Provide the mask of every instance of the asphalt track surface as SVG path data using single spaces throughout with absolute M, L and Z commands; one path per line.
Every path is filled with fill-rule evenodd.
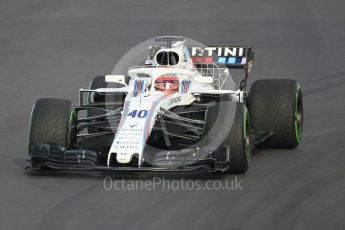
M 341 0 L 305 0 L 219 1 L 203 0 L 193 1 L 181 0 L 123 1 L 63 0 L 59 1 L 37 0 L 0 0 L 0 82 L 1 110 L 0 137 L 0 229 L 240 229 L 345 229 L 345 134 L 345 68 L 344 64 L 345 48 L 345 2 Z M 31 108 L 36 99 L 42 97 L 68 98 L 76 103 L 78 99 L 78 88 L 86 88 L 93 76 L 110 73 L 115 64 L 125 52 L 138 43 L 158 35 L 183 35 L 208 44 L 219 44 L 252 45 L 256 52 L 256 60 L 250 82 L 264 78 L 294 78 L 303 85 L 305 116 L 303 143 L 295 150 L 273 150 L 255 151 L 250 169 L 246 174 L 237 176 L 242 182 L 242 190 L 221 191 L 170 191 L 159 189 L 152 191 L 106 191 L 103 187 L 104 173 L 69 173 L 54 172 L 43 174 L 34 174 L 24 170 L 26 164 L 28 123 Z M 234 180 L 235 175 L 219 176 L 210 176 L 204 173 L 166 174 L 134 173 L 128 174 L 111 174 L 118 181 L 123 177 L 129 180 L 163 178 L 167 180 L 184 179 L 200 180 L 217 179 L 223 182 Z

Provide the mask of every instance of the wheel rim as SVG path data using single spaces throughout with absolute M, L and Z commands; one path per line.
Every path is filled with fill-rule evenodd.
M 297 85 L 296 95 L 295 116 L 295 133 L 298 144 L 301 140 L 301 136 L 303 117 L 302 99 L 301 94 L 301 89 L 300 85 Z

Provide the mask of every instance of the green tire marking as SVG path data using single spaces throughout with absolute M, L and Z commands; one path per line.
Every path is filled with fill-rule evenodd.
M 302 117 L 301 111 L 298 111 L 298 100 L 300 95 L 299 95 L 301 91 L 301 87 L 298 83 L 297 87 L 296 92 L 295 115 L 295 133 L 297 142 L 300 143 L 301 141 L 301 129 Z
M 69 122 L 72 122 L 75 117 L 76 117 L 76 113 L 74 108 L 72 107 L 70 111 L 69 120 Z
M 69 129 L 69 124 L 72 123 L 76 116 L 76 112 L 74 108 L 73 107 L 70 109 L 69 116 L 69 123 L 67 129 L 68 127 L 68 130 L 66 138 L 67 139 L 66 141 L 68 147 L 71 143 L 70 144 L 70 139 L 71 131 Z
M 249 139 L 247 131 L 247 117 L 248 115 L 247 110 L 245 107 L 244 114 L 244 134 L 245 146 L 246 156 L 249 162 L 250 158 L 250 154 L 249 156 L 250 152 Z

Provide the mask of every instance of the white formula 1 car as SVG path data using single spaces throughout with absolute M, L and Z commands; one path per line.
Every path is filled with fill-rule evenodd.
M 74 106 L 69 100 L 45 98 L 37 100 L 31 114 L 28 160 L 32 169 L 38 170 L 44 168 L 71 170 L 137 170 L 160 171 L 189 171 L 199 169 L 205 169 L 211 172 L 240 173 L 247 171 L 250 162 L 252 146 L 274 148 L 294 148 L 300 143 L 303 119 L 303 105 L 301 87 L 295 80 L 276 79 L 256 80 L 252 86 L 250 93 L 246 93 L 246 82 L 254 60 L 254 54 L 251 47 L 187 47 L 184 37 L 174 36 L 156 37 L 158 45 L 149 47 L 148 57 L 144 65 L 130 68 L 127 75 L 109 75 L 96 77 L 91 83 L 90 89 L 80 89 L 80 105 Z M 244 69 L 244 77 L 237 86 L 234 82 L 228 70 L 232 68 Z

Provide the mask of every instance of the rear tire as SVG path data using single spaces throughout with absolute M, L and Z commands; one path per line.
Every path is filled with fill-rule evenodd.
M 76 120 L 76 114 L 73 106 L 71 102 L 67 100 L 50 98 L 44 98 L 37 100 L 32 110 L 31 118 L 30 122 L 29 141 L 29 151 L 32 146 L 40 144 L 56 144 L 63 147 L 67 149 L 74 145 L 75 139 L 75 135 L 74 131 L 70 128 L 72 123 Z
M 303 101 L 301 88 L 297 81 L 285 79 L 265 79 L 255 81 L 252 86 L 249 97 L 249 106 L 251 126 L 254 132 L 261 132 L 270 131 L 274 133 L 269 139 L 257 145 L 257 147 L 264 148 L 294 148 L 300 143 L 301 139 L 303 124 Z

